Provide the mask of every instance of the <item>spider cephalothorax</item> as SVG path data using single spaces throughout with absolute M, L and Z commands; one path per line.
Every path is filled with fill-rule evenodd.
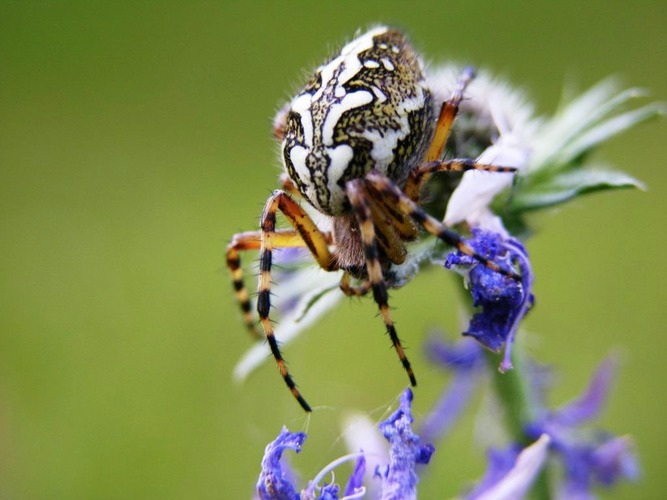
M 422 227 L 448 244 L 473 257 L 491 269 L 516 278 L 516 274 L 475 253 L 458 234 L 450 230 L 420 207 L 420 188 L 434 172 L 477 169 L 498 172 L 513 172 L 513 168 L 484 165 L 465 159 L 442 160 L 442 153 L 466 86 L 473 76 L 470 70 L 464 73 L 448 101 L 435 105 L 424 77 L 421 60 L 402 33 L 392 28 L 377 27 L 348 43 L 337 56 L 317 69 L 311 80 L 278 114 L 273 131 L 280 141 L 285 172 L 282 178 L 283 189 L 274 191 L 265 204 L 260 230 L 235 235 L 227 250 L 227 260 L 248 330 L 258 337 L 248 295 L 244 285 L 239 250 L 260 249 L 260 275 L 258 289 L 257 310 L 265 335 L 284 381 L 305 410 L 310 411 L 288 371 L 277 343 L 269 317 L 272 253 L 274 248 L 307 247 L 320 266 L 327 271 L 342 271 L 341 290 L 348 295 L 362 295 L 371 290 L 398 356 L 414 386 L 416 381 L 395 329 L 388 305 L 387 278 L 392 265 L 403 263 L 406 255 L 405 243 L 418 237 L 417 225 Z M 331 219 L 331 230 L 321 230 L 295 199 L 304 200 Z M 280 211 L 294 229 L 276 230 L 276 215 Z M 355 287 L 351 283 L 351 277 L 359 281 Z

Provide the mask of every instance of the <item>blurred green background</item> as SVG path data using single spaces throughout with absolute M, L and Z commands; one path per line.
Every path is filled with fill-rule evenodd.
M 666 2 L 576 1 L 552 2 L 172 2 L 1 2 L 0 7 L 0 448 L 0 498 L 249 498 L 264 448 L 284 424 L 297 431 L 308 425 L 309 436 L 304 452 L 292 461 L 307 479 L 341 452 L 339 416 L 354 407 L 377 419 L 406 384 L 370 299 L 346 304 L 285 350 L 291 367 L 310 403 L 321 407 L 307 423 L 270 361 L 242 386 L 231 383 L 231 367 L 251 343 L 242 328 L 224 263 L 224 246 L 234 232 L 256 228 L 263 201 L 276 184 L 279 165 L 270 129 L 273 113 L 300 83 L 303 75 L 361 27 L 384 21 L 404 28 L 429 60 L 458 60 L 494 70 L 527 90 L 541 114 L 553 112 L 565 84 L 582 90 L 610 74 L 619 74 L 626 85 L 648 88 L 656 100 L 667 98 Z M 535 271 L 538 306 L 525 322 L 534 356 L 560 369 L 552 401 L 559 404 L 580 392 L 597 362 L 612 349 L 620 353 L 624 364 L 601 424 L 611 431 L 636 437 L 645 474 L 640 485 L 616 488 L 608 498 L 664 498 L 667 485 L 665 310 L 666 125 L 664 120 L 645 124 L 608 144 L 597 154 L 646 182 L 650 190 L 594 195 L 531 220 L 539 231 L 528 243 Z M 454 280 L 432 271 L 392 296 L 396 320 L 420 377 L 414 412 L 425 412 L 447 382 L 445 375 L 427 364 L 419 348 L 429 329 L 437 325 L 456 337 L 459 322 Z M 439 448 L 420 491 L 424 499 L 452 496 L 484 472 L 483 450 L 471 446 L 476 416 L 471 410 Z

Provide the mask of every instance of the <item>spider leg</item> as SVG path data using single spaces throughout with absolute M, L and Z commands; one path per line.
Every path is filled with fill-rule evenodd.
M 350 274 L 346 271 L 343 275 L 340 282 L 340 289 L 345 295 L 350 297 L 355 296 L 359 297 L 367 294 L 371 287 L 369 280 L 363 282 L 360 286 L 352 286 L 350 283 Z
M 403 246 L 403 242 L 413 240 L 418 236 L 417 228 L 411 218 L 406 214 L 402 212 L 382 198 L 381 195 L 373 190 L 371 193 L 378 206 L 385 215 L 384 223 L 390 226 L 400 237 L 401 242 L 401 246 Z M 401 263 L 397 261 L 394 261 L 394 263 Z
M 464 238 L 448 228 L 442 223 L 428 214 L 393 182 L 385 176 L 373 170 L 366 177 L 366 181 L 376 190 L 393 203 L 401 210 L 407 214 L 416 222 L 421 225 L 430 233 L 467 255 L 471 256 L 490 269 L 520 282 L 521 278 L 516 272 L 502 268 L 491 260 L 475 252 L 466 242 Z
M 309 249 L 321 267 L 326 270 L 335 270 L 335 265 L 328 247 L 328 238 L 316 225 L 304 210 L 282 190 L 275 190 L 266 202 L 261 219 L 260 268 L 260 275 L 258 291 L 257 311 L 272 353 L 274 357 L 281 375 L 286 384 L 303 409 L 308 412 L 313 411 L 300 393 L 288 370 L 279 348 L 269 316 L 270 308 L 270 295 L 272 256 L 273 249 L 277 246 L 279 233 L 276 232 L 276 215 L 279 210 L 299 234 L 305 244 Z
M 226 262 L 231 274 L 234 291 L 242 311 L 245 326 L 250 335 L 258 340 L 264 338 L 259 332 L 256 327 L 256 321 L 252 313 L 251 308 L 250 296 L 245 286 L 240 256 L 240 251 L 256 250 L 260 248 L 261 240 L 261 231 L 253 231 L 234 234 L 226 250 Z M 276 231 L 275 238 L 275 245 L 282 248 L 295 247 L 305 247 L 306 245 L 304 241 L 296 230 Z
M 411 171 L 404 188 L 405 193 L 414 201 L 419 200 L 421 188 L 424 184 L 434 173 L 441 172 L 463 172 L 471 170 L 478 170 L 496 173 L 514 173 L 518 169 L 511 167 L 483 164 L 470 159 L 452 159 L 450 160 L 437 160 L 424 163 L 418 166 Z
M 479 164 L 472 160 L 462 159 L 457 159 L 441 161 L 445 145 L 450 136 L 452 127 L 459 110 L 459 106 L 466 88 L 475 76 L 473 68 L 466 68 L 461 76 L 457 85 L 449 99 L 443 103 L 434 132 L 434 136 L 430 146 L 424 158 L 425 163 L 412 170 L 404 188 L 405 193 L 414 201 L 419 200 L 421 187 L 435 172 L 452 171 L 483 170 L 493 172 L 515 172 L 516 168 Z
M 390 211 L 394 210 L 382 203 L 377 194 L 369 190 L 368 186 L 364 186 L 364 191 L 368 198 L 369 203 L 370 217 L 373 223 L 374 235 L 376 243 L 381 251 L 394 263 L 399 264 L 404 262 L 407 254 L 405 246 L 401 240 L 401 235 L 398 228 L 393 224 L 394 220 L 398 226 L 406 220 L 396 219 Z M 416 236 L 415 228 L 411 221 L 408 218 L 409 225 Z
M 450 98 L 442 104 L 434 133 L 434 138 L 425 157 L 426 162 L 437 160 L 441 158 L 446 143 L 449 137 L 453 123 L 458 112 L 460 103 L 463 98 L 463 94 L 475 75 L 473 68 L 469 67 L 464 70 L 459 80 L 457 85 Z
M 392 320 L 388 303 L 388 296 L 387 285 L 384 279 L 379 257 L 378 247 L 372 214 L 370 193 L 366 190 L 364 179 L 356 179 L 346 183 L 346 191 L 359 225 L 366 260 L 368 277 L 373 294 L 374 299 L 377 304 L 393 345 L 403 366 L 407 373 L 412 386 L 416 386 L 416 379 L 408 359 L 404 351 Z
M 279 177 L 282 190 L 287 192 L 293 197 L 301 199 L 302 196 L 298 189 L 287 173 L 283 172 Z

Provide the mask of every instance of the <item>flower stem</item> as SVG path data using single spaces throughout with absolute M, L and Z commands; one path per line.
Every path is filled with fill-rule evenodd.
M 520 346 L 515 346 L 512 353 L 512 361 L 514 368 L 502 374 L 498 369 L 498 355 L 485 349 L 485 357 L 490 369 L 493 389 L 496 393 L 497 399 L 503 410 L 504 425 L 512 440 L 523 447 L 532 444 L 532 440 L 525 432 L 526 426 L 536 418 L 529 384 L 526 375 L 525 357 Z M 531 491 L 531 498 L 538 500 L 548 500 L 552 498 L 547 463 L 538 476 Z
M 524 431 L 525 425 L 531 421 L 534 417 L 528 385 L 523 376 L 524 371 L 523 360 L 519 349 L 515 348 L 512 357 L 513 369 L 501 374 L 498 368 L 499 360 L 497 354 L 487 350 L 484 351 L 487 362 L 490 368 L 493 389 L 503 407 L 503 416 L 506 429 L 514 441 L 523 446 L 531 444 Z

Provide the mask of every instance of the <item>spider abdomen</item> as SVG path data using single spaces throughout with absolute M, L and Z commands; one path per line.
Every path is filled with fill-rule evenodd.
M 345 46 L 338 56 L 319 68 L 312 79 L 291 102 L 287 112 L 282 147 L 283 161 L 288 174 L 300 192 L 317 210 L 330 215 L 340 215 L 350 211 L 350 207 L 345 191 L 345 185 L 350 180 L 363 177 L 373 169 L 383 173 L 399 184 L 406 179 L 410 171 L 421 161 L 432 138 L 433 114 L 431 99 L 422 71 L 422 63 L 403 35 L 394 29 L 378 27 L 357 38 Z

